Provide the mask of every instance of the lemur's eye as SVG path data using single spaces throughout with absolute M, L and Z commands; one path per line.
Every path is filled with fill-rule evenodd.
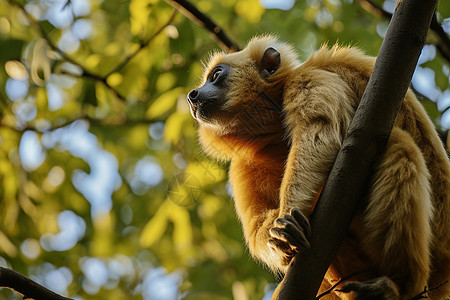
M 211 81 L 215 81 L 221 73 L 222 71 L 220 68 L 218 69 L 216 69 L 213 73 L 211 77 Z

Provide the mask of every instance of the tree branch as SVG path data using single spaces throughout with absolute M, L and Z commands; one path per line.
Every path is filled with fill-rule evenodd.
M 77 121 L 84 120 L 95 126 L 108 127 L 133 126 L 143 124 L 150 124 L 155 122 L 155 119 L 129 119 L 123 118 L 118 121 L 110 121 L 102 119 L 93 118 L 85 114 L 78 114 L 71 119 L 49 128 L 40 129 L 35 126 L 31 124 L 23 127 L 17 126 L 12 125 L 4 122 L 0 118 L 0 128 L 7 128 L 16 132 L 24 132 L 29 130 L 43 133 L 55 131 L 56 130 L 68 126 Z
M 221 27 L 220 27 L 207 16 L 198 10 L 193 4 L 188 1 L 184 0 L 166 0 L 166 2 L 172 6 L 177 9 L 187 17 L 207 30 L 211 32 L 214 38 L 218 43 L 223 50 L 230 52 L 239 51 L 239 46 L 230 39 L 226 34 Z
M 336 160 L 311 218 L 312 235 L 310 240 L 311 248 L 307 254 L 298 254 L 293 258 L 286 275 L 276 290 L 272 299 L 314 299 L 325 274 L 345 235 L 364 195 L 371 173 L 372 164 L 383 151 L 391 132 L 396 115 L 407 90 L 427 34 L 437 1 L 405 0 L 399 1 L 382 45 L 371 77 Z
M 425 288 L 422 292 L 410 299 L 408 300 L 415 300 L 428 298 L 427 295 L 429 292 L 440 288 L 442 286 L 449 283 L 449 281 L 447 280 L 436 286 L 432 288 L 429 288 L 425 287 Z
M 24 299 L 49 300 L 73 300 L 73 299 L 61 296 L 38 284 L 32 280 L 8 268 L 0 267 L 0 286 L 8 288 L 13 290 L 21 294 Z

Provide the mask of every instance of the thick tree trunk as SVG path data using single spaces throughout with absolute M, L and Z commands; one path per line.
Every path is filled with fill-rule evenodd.
M 311 248 L 308 254 L 298 254 L 294 258 L 285 277 L 276 290 L 272 299 L 288 300 L 293 299 L 314 299 L 324 276 L 348 229 L 362 198 L 370 176 L 371 165 L 383 151 L 391 132 L 396 115 L 407 90 L 424 43 L 437 2 L 436 0 L 399 0 L 384 41 L 382 45 L 370 80 L 335 163 L 315 210 L 311 218 L 312 233 L 310 242 Z

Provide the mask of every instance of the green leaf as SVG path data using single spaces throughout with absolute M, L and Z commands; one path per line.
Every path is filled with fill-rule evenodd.
M 147 223 L 144 227 L 141 234 L 140 239 L 140 243 L 143 248 L 148 248 L 155 244 L 159 240 L 160 240 L 165 231 L 166 230 L 169 218 L 169 210 L 173 204 L 167 199 L 159 208 L 152 218 Z
M 168 113 L 172 109 L 173 109 L 176 103 L 178 98 L 182 93 L 184 89 L 182 88 L 176 88 L 164 93 L 155 100 L 150 106 L 146 113 L 146 117 L 150 119 L 154 119 L 162 116 Z
M 195 48 L 195 37 L 193 29 L 193 23 L 188 19 L 184 19 L 181 23 L 176 26 L 178 33 L 178 38 L 170 38 L 170 47 L 174 53 L 182 53 L 187 56 L 193 52 Z
M 0 62 L 3 66 L 5 62 L 9 60 L 21 60 L 22 52 L 22 50 L 25 44 L 25 41 L 18 39 L 11 38 L 3 40 L 0 35 L 0 47 L 1 49 Z
M 90 78 L 86 78 L 85 80 L 84 78 L 84 84 L 83 89 L 84 87 L 84 92 L 80 95 L 78 99 L 81 103 L 85 104 L 89 104 L 94 106 L 98 106 L 98 101 L 96 93 L 96 81 Z

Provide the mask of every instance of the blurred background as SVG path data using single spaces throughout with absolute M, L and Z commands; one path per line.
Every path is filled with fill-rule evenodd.
M 196 130 L 185 100 L 187 92 L 199 83 L 203 61 L 220 47 L 209 31 L 178 12 L 167 1 L 149 0 L 0 0 L 0 266 L 10 267 L 58 293 L 78 299 L 269 299 L 277 281 L 274 276 L 250 258 L 236 217 L 226 176 L 227 166 L 218 164 L 203 155 L 196 138 Z M 304 60 L 324 43 L 354 45 L 371 55 L 377 54 L 389 22 L 388 15 L 395 8 L 395 1 L 335 0 L 227 0 L 223 1 L 192 1 L 196 7 L 211 18 L 241 47 L 255 34 L 273 33 L 296 46 L 300 60 Z M 450 30 L 450 1 L 440 0 L 436 16 L 437 26 L 429 35 L 411 84 L 437 127 L 443 131 L 450 128 L 450 49 L 448 42 Z M 0 288 L 0 299 L 21 299 L 17 293 Z

